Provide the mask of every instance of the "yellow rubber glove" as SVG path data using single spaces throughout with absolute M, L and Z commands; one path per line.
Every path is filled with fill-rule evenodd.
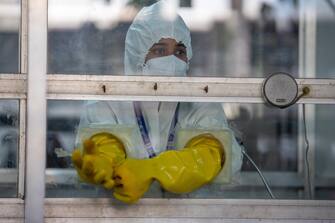
M 210 182 L 217 176 L 223 165 L 225 158 L 223 145 L 213 136 L 209 134 L 202 134 L 191 139 L 182 150 L 172 150 L 164 152 L 155 158 L 143 160 L 128 159 L 115 169 L 115 181 L 114 194 L 115 198 L 128 203 L 136 202 L 148 189 L 153 180 L 158 180 L 163 188 L 168 191 L 176 193 L 185 193 L 193 191 Z
M 118 138 L 113 135 L 109 133 L 99 133 L 92 136 L 88 139 L 84 141 L 83 145 L 83 149 L 82 153 L 79 149 L 74 150 L 72 154 L 72 160 L 79 176 L 85 182 L 95 184 L 99 184 L 103 185 L 107 189 L 112 189 L 114 185 L 113 175 L 114 173 L 114 168 L 119 165 L 125 160 L 126 156 L 125 149 L 123 144 Z

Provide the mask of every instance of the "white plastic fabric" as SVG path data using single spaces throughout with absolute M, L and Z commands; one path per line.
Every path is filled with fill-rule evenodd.
M 190 32 L 183 20 L 179 15 L 172 19 L 168 19 L 163 16 L 163 10 L 167 8 L 163 4 L 169 4 L 168 1 L 162 0 L 148 7 L 144 7 L 138 14 L 129 28 L 126 36 L 125 49 L 125 57 L 124 61 L 125 71 L 125 75 L 142 75 L 142 68 L 149 49 L 162 38 L 170 38 L 175 39 L 178 43 L 181 42 L 186 46 L 188 60 L 192 59 L 192 52 Z
M 175 20 L 169 21 L 162 17 L 160 11 L 165 1 L 161 1 L 149 7 L 143 8 L 136 17 L 127 34 L 125 46 L 125 69 L 126 75 L 141 75 L 146 54 L 153 44 L 157 42 L 162 38 L 167 37 L 175 39 L 178 43 L 180 41 L 186 46 L 188 59 L 192 57 L 190 32 L 181 17 L 177 16 Z M 79 129 L 87 128 L 91 125 L 108 125 L 133 126 L 134 130 L 138 136 L 131 140 L 139 140 L 130 144 L 135 146 L 127 149 L 129 157 L 140 158 L 148 158 L 148 154 L 144 146 L 137 123 L 133 105 L 132 102 L 92 101 L 87 103 L 80 121 Z M 220 130 L 229 128 L 221 103 L 180 103 L 177 122 L 176 129 Z M 174 102 L 141 102 L 140 104 L 151 142 L 157 155 L 166 150 L 170 127 L 178 104 Z M 233 137 L 232 148 L 232 173 L 233 175 L 240 170 L 242 162 L 242 154 L 240 146 Z M 80 139 L 76 142 L 79 143 Z

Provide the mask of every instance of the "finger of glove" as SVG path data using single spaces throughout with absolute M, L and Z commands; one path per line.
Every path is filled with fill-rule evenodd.
M 112 188 L 116 185 L 115 184 L 114 180 L 110 179 L 106 180 L 105 179 L 104 185 L 103 183 L 104 188 L 109 190 L 112 189 L 114 189 Z
M 95 146 L 94 142 L 90 139 L 86 139 L 83 144 L 84 150 L 84 154 L 94 154 Z
M 122 184 L 122 177 L 119 175 L 117 175 L 113 178 L 114 180 L 117 185 Z
M 93 179 L 96 184 L 100 184 L 104 181 L 107 174 L 105 170 L 101 170 L 99 171 L 95 174 L 94 179 Z
M 83 174 L 85 174 L 87 176 L 92 176 L 94 173 L 94 165 L 92 159 L 89 157 L 85 156 L 83 161 L 82 170 Z
M 116 199 L 117 199 L 126 203 L 133 203 L 137 201 L 139 199 L 135 199 L 128 196 L 121 194 L 123 193 L 115 192 L 115 189 L 113 195 Z
M 72 157 L 72 161 L 76 168 L 81 169 L 82 167 L 83 160 L 82 159 L 81 152 L 77 149 L 73 151 L 72 155 L 71 159 Z

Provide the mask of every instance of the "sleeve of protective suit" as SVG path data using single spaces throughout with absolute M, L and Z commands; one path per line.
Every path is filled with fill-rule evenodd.
M 202 129 L 209 130 L 231 129 L 228 123 L 221 103 L 213 103 L 196 102 L 192 103 L 180 103 L 180 115 L 178 119 L 179 121 L 179 129 Z M 232 137 L 232 176 L 236 175 L 240 170 L 242 166 L 243 155 L 242 154 L 242 149 L 235 137 Z
M 111 134 L 107 133 L 99 133 L 92 136 L 88 139 L 84 141 L 83 146 L 83 150 L 81 151 L 78 149 L 74 150 L 72 154 L 72 160 L 76 170 L 81 180 L 88 183 L 103 185 L 107 189 L 112 189 L 114 185 L 114 168 L 119 165 L 125 160 L 126 156 L 125 149 L 122 142 L 118 138 Z
M 136 202 L 148 189 L 153 180 L 157 180 L 165 190 L 175 193 L 188 193 L 212 181 L 220 171 L 225 161 L 224 149 L 220 141 L 210 134 L 202 134 L 191 139 L 182 150 L 172 150 L 164 152 L 152 159 L 141 160 L 131 159 L 126 159 L 126 161 L 115 169 L 115 179 L 114 196 L 118 199 L 125 202 L 130 203 Z
M 113 124 L 117 123 L 114 112 L 116 106 L 110 106 L 110 103 L 106 101 L 86 101 L 84 105 L 81 112 L 79 125 L 78 128 L 78 132 L 82 130 L 81 129 L 89 127 L 92 124 L 102 124 L 104 123 Z M 76 137 L 75 144 L 78 145 L 82 143 L 81 139 L 77 133 Z

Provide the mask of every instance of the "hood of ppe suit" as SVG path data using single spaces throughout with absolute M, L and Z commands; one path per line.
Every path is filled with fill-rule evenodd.
M 162 11 L 164 8 L 164 4 L 168 4 L 166 1 L 162 0 L 148 7 L 145 7 L 138 13 L 128 31 L 126 36 L 125 47 L 125 57 L 124 61 L 125 71 L 125 75 L 142 75 L 142 67 L 149 49 L 162 38 L 171 38 L 182 43 L 186 46 L 188 60 L 191 60 L 192 54 L 190 32 L 182 18 L 178 15 L 172 20 L 167 19 L 162 15 Z

